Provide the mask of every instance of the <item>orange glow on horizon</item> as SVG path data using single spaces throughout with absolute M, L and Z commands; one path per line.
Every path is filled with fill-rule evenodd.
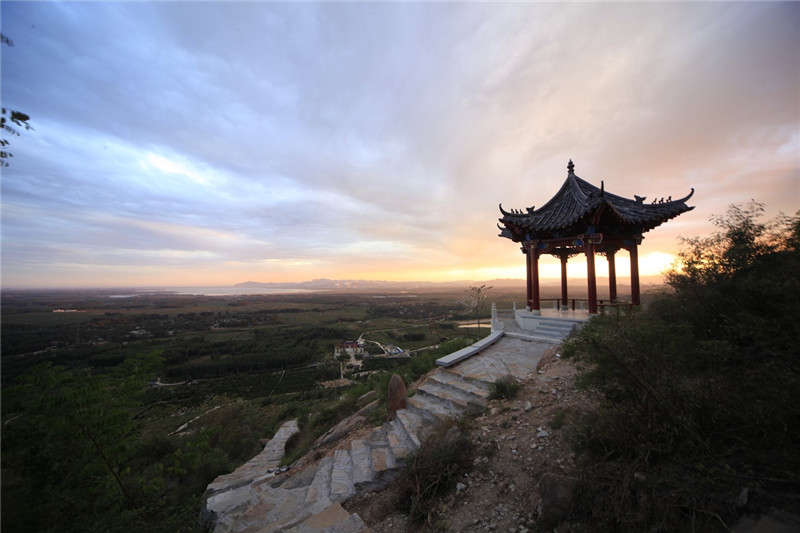
M 294 268 L 270 268 L 250 263 L 230 264 L 221 272 L 211 266 L 204 268 L 200 265 L 189 271 L 181 269 L 166 270 L 161 268 L 106 267 L 95 272 L 90 283 L 86 283 L 87 275 L 85 267 L 71 266 L 69 274 L 56 282 L 49 281 L 25 286 L 9 286 L 3 288 L 35 288 L 80 287 L 91 288 L 116 287 L 225 287 L 248 281 L 267 283 L 288 283 L 308 281 L 321 278 L 337 280 L 357 280 L 403 282 L 474 282 L 498 279 L 518 280 L 522 282 L 526 279 L 524 257 L 520 255 L 518 263 L 504 266 L 465 265 L 457 269 L 441 269 L 420 267 L 389 269 L 355 269 L 347 264 L 320 265 L 311 263 L 294 262 Z M 652 252 L 639 257 L 640 277 L 660 277 L 676 264 L 676 257 L 670 253 Z M 560 280 L 560 265 L 557 259 L 544 255 L 539 262 L 540 280 Z M 587 279 L 585 256 L 571 258 L 568 264 L 568 279 Z M 629 258 L 622 252 L 616 256 L 616 272 L 620 283 L 630 276 Z M 602 255 L 595 258 L 596 276 L 608 277 L 608 264 Z M 119 279 L 128 280 L 120 284 Z
M 640 255 L 638 264 L 640 276 L 661 276 L 670 269 L 677 259 L 673 254 L 659 252 L 652 252 L 644 255 Z M 544 279 L 560 278 L 560 263 L 553 257 L 552 260 L 542 260 L 539 265 L 540 277 Z M 568 278 L 587 278 L 585 257 L 581 256 L 570 260 L 567 267 Z M 624 277 L 630 276 L 630 259 L 624 252 L 615 256 L 616 275 Z M 608 262 L 603 256 L 597 255 L 595 259 L 596 276 L 608 277 Z

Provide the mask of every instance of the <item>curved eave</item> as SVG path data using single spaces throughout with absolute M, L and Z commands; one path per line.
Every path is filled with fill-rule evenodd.
M 570 168 L 567 178 L 557 193 L 539 209 L 528 208 L 524 211 L 518 210 L 506 211 L 500 204 L 499 208 L 503 216 L 500 220 L 501 236 L 517 241 L 528 239 L 546 239 L 568 234 L 577 234 L 585 231 L 601 207 L 612 213 L 620 225 L 629 227 L 630 231 L 646 232 L 683 213 L 693 209 L 684 203 L 694 195 L 694 189 L 685 197 L 674 201 L 646 204 L 642 196 L 630 199 L 607 192 L 578 177 Z
M 510 230 L 506 227 L 503 227 L 498 224 L 498 229 L 500 230 L 500 234 L 498 236 L 510 239 L 511 240 L 516 242 L 520 242 L 516 237 L 515 239 L 515 234 Z
M 646 232 L 657 227 L 666 222 L 678 216 L 683 213 L 694 209 L 694 206 L 684 206 L 684 208 L 680 210 L 673 211 L 666 215 L 656 221 L 652 221 L 648 223 L 642 225 L 642 233 Z
M 607 202 L 607 206 L 611 209 L 619 220 L 625 224 L 641 226 L 643 232 L 648 231 L 683 213 L 694 209 L 694 206 L 687 206 L 685 202 L 695 193 L 693 187 L 690 193 L 686 196 L 680 199 L 663 203 L 656 203 L 646 204 L 625 199 L 621 202 Z

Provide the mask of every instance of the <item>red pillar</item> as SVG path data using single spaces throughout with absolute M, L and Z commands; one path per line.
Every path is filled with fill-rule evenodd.
M 533 297 L 532 278 L 532 252 L 530 245 L 526 243 L 523 247 L 523 251 L 526 257 L 526 307 L 529 312 L 532 308 Z
M 630 258 L 631 280 L 631 303 L 634 305 L 640 305 L 641 302 L 640 297 L 640 285 L 638 263 L 638 245 L 634 242 L 630 248 Z
M 594 255 L 595 249 L 594 244 L 587 243 L 586 246 L 587 270 L 588 290 L 588 298 L 589 314 L 595 314 L 598 312 L 597 295 Z
M 616 270 L 615 272 L 615 251 L 609 251 L 607 254 L 608 263 L 609 279 L 609 298 L 611 302 L 617 302 Z
M 531 311 L 540 311 L 540 295 L 539 278 L 538 265 L 539 253 L 535 244 L 530 248 L 531 262 L 531 270 L 532 292 Z
M 561 302 L 565 309 L 568 305 L 567 280 L 567 264 L 568 258 L 566 253 L 562 253 L 560 256 L 561 266 L 561 295 L 562 299 Z

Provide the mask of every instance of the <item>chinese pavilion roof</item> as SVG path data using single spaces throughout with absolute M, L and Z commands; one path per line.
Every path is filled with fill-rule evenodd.
M 645 204 L 646 197 L 636 196 L 630 199 L 606 192 L 603 185 L 599 188 L 578 177 L 574 172 L 574 164 L 569 160 L 567 179 L 555 196 L 539 209 L 530 208 L 507 211 L 500 205 L 502 216 L 499 220 L 500 236 L 518 242 L 564 238 L 577 235 L 601 233 L 608 235 L 631 236 L 640 235 L 681 214 L 694 208 L 686 205 L 686 201 L 693 195 L 694 189 L 686 196 L 678 200 L 660 199 Z

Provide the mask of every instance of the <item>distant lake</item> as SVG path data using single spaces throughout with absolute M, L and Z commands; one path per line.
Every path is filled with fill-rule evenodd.
M 168 294 L 185 295 L 208 296 L 235 296 L 277 294 L 305 293 L 318 292 L 314 290 L 291 288 L 244 287 L 174 287 L 170 288 L 148 289 L 139 289 L 129 293 L 108 295 L 112 298 L 127 298 L 152 294 Z

